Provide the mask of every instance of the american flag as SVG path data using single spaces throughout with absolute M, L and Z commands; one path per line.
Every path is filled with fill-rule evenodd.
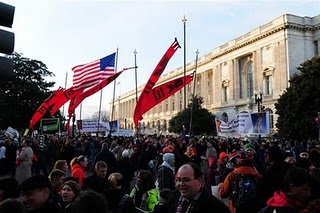
M 74 71 L 73 80 L 73 86 L 75 90 L 87 88 L 97 84 L 98 83 L 103 79 L 107 78 L 111 75 L 114 74 L 115 68 L 115 59 L 116 53 L 113 53 L 103 58 L 89 63 L 76 66 L 72 68 L 73 73 Z

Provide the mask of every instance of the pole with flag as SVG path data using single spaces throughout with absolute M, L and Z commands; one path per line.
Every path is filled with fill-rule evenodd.
M 68 74 L 66 71 L 65 76 L 65 90 L 67 87 L 67 80 Z M 63 105 L 62 115 L 64 116 L 64 110 L 65 106 Z
M 183 127 L 183 138 L 186 134 L 186 100 L 187 102 L 186 97 L 187 99 L 186 90 L 186 24 L 187 20 L 184 15 L 182 22 L 183 22 L 184 27 L 184 115 L 183 124 L 182 129 Z
M 191 113 L 190 118 L 189 133 L 190 137 L 192 134 L 192 125 L 193 119 L 194 103 L 195 99 L 196 85 L 197 78 L 196 77 L 197 68 L 198 58 L 199 51 L 197 49 L 196 54 L 196 61 L 194 74 L 193 77 L 194 75 L 193 82 L 193 88 L 192 103 Z
M 112 103 L 111 116 L 110 121 L 113 121 L 114 113 L 114 108 L 115 96 L 116 86 L 117 82 L 116 84 L 116 78 L 114 81 L 113 96 Z M 116 61 L 114 73 L 118 72 L 117 71 L 117 64 L 118 58 L 117 59 L 116 57 Z M 110 126 L 110 136 L 111 134 L 112 129 Z M 119 51 L 117 47 L 117 57 L 118 57 L 118 51 Z
M 93 94 L 103 88 L 99 85 L 104 82 L 110 78 L 110 76 L 114 76 L 115 68 L 114 66 L 115 62 L 115 56 L 116 52 L 115 52 L 107 56 L 89 63 L 78 65 L 72 68 L 73 72 L 73 85 L 68 93 L 66 92 L 65 98 L 60 101 L 65 103 L 65 101 L 70 100 L 69 108 L 68 111 L 69 117 L 68 124 L 70 121 L 71 116 L 74 127 L 75 115 L 75 108 L 81 103 L 83 99 Z M 97 90 L 96 86 L 99 86 L 98 90 Z M 69 128 L 67 130 L 69 133 Z
M 100 92 L 100 101 L 99 105 L 98 118 L 98 124 L 96 136 L 98 137 L 99 135 L 100 125 L 100 121 L 101 107 L 102 97 L 102 93 L 103 89 L 101 89 Z
M 135 85 L 136 89 L 135 87 L 136 93 L 136 103 L 138 102 L 138 98 L 137 85 L 137 61 L 136 57 L 137 53 L 136 48 L 134 51 L 134 55 L 135 69 Z M 138 135 L 139 132 L 139 125 L 138 125 L 136 130 Z

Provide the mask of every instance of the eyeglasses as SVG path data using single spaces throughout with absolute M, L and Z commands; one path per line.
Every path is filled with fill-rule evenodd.
M 195 180 L 195 178 L 191 179 L 187 177 L 185 178 L 177 178 L 175 179 L 175 183 L 187 183 L 193 180 Z

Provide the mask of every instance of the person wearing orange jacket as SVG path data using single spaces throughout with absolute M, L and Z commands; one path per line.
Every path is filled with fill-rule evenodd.
M 255 207 L 254 202 L 252 202 L 244 207 L 239 208 L 235 209 L 235 201 L 233 198 L 233 194 L 236 187 L 238 177 L 243 174 L 246 175 L 252 176 L 255 182 L 258 183 L 258 182 L 262 176 L 257 171 L 254 167 L 253 153 L 250 151 L 246 151 L 242 150 L 241 152 L 240 150 L 240 157 L 238 163 L 238 165 L 235 165 L 234 171 L 228 174 L 228 175 L 222 184 L 220 184 L 219 193 L 222 198 L 228 198 L 228 196 L 230 200 L 229 205 L 230 212 L 233 213 L 237 212 L 238 213 L 246 213 L 257 212 L 257 209 Z
M 78 184 L 82 187 L 83 180 L 86 178 L 86 174 L 85 169 L 87 166 L 88 162 L 86 157 L 82 155 L 81 155 L 75 159 L 75 164 L 71 166 L 71 170 L 72 170 L 71 176 L 78 179 Z

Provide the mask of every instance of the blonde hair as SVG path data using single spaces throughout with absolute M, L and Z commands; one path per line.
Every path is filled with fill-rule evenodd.
M 109 175 L 108 180 L 109 184 L 112 188 L 119 189 L 121 188 L 123 177 L 120 173 L 113 173 Z
M 73 158 L 70 162 L 70 166 L 75 166 L 73 165 L 77 164 L 77 157 Z
M 64 171 L 65 171 L 65 164 L 68 162 L 65 160 L 57 160 L 55 164 L 54 163 L 53 171 L 54 169 L 58 169 Z

